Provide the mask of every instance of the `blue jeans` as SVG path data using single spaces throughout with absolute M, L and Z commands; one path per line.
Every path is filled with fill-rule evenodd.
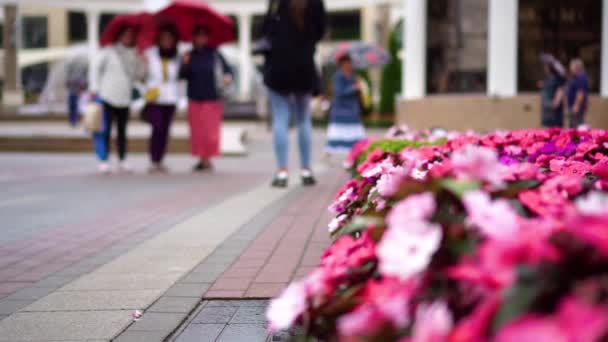
M 298 138 L 301 168 L 309 169 L 311 165 L 312 125 L 310 109 L 310 95 L 283 95 L 271 90 L 270 95 L 272 118 L 272 124 L 274 148 L 277 162 L 279 169 L 287 168 L 288 164 L 288 133 L 290 120 L 292 113 L 295 115 L 296 124 L 298 128 Z
M 107 118 L 108 114 L 106 113 L 104 108 L 103 118 L 102 123 L 103 121 L 103 126 L 102 131 L 98 132 L 94 132 L 92 136 L 95 154 L 100 161 L 104 162 L 108 161 L 109 153 L 109 149 L 106 137 L 109 132 L 109 128 L 107 122 Z M 103 105 L 103 102 L 98 97 L 95 101 Z
M 68 96 L 68 107 L 69 121 L 72 126 L 75 126 L 78 122 L 80 116 L 79 113 L 78 103 L 79 101 L 79 97 L 78 93 L 74 92 L 70 92 Z

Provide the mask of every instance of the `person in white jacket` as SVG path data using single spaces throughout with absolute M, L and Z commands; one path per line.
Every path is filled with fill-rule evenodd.
M 129 118 L 129 108 L 132 101 L 135 83 L 144 79 L 146 72 L 146 63 L 138 54 L 135 47 L 135 32 L 132 27 L 124 26 L 117 34 L 114 44 L 102 50 L 96 65 L 92 85 L 92 91 L 103 101 L 104 115 L 104 129 L 102 142 L 105 143 L 106 151 L 110 151 L 110 140 L 113 122 L 116 122 L 117 130 L 117 146 L 119 161 L 119 171 L 130 172 L 132 168 L 126 163 L 127 145 L 127 126 Z M 105 173 L 110 171 L 106 154 L 99 167 L 100 172 Z
M 143 111 L 143 119 L 152 125 L 152 131 L 149 143 L 149 150 L 151 162 L 149 172 L 167 172 L 168 170 L 162 162 L 166 152 L 170 133 L 170 128 L 180 96 L 180 85 L 178 76 L 180 64 L 178 49 L 179 34 L 174 25 L 164 24 L 159 30 L 157 45 L 146 50 L 145 55 L 148 67 L 145 97 L 147 103 Z

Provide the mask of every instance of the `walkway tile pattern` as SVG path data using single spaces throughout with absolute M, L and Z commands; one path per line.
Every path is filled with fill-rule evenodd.
M 277 215 L 230 266 L 211 286 L 204 296 L 206 299 L 239 298 L 270 298 L 276 296 L 285 288 L 288 283 L 305 275 L 318 263 L 323 252 L 330 242 L 327 230 L 327 225 L 331 218 L 327 209 L 335 192 L 344 181 L 344 176 L 342 172 L 331 172 L 328 177 L 323 177 L 319 186 L 308 189 L 295 201 Z
M 187 193 L 181 191 L 168 194 L 161 199 L 155 199 L 127 209 L 115 210 L 103 215 L 47 231 L 33 237 L 12 243 L 0 244 L 0 299 L 7 298 L 0 301 L 0 315 L 12 313 L 11 306 L 19 308 L 19 304 L 26 304 L 49 293 L 59 286 L 107 261 L 107 257 L 96 261 L 94 256 L 137 234 L 154 226 L 162 225 L 196 208 L 207 205 L 249 186 L 258 178 L 254 176 L 243 176 L 227 182 L 208 183 Z M 58 274 L 66 277 L 66 281 L 55 286 L 43 282 L 47 279 L 56 279 Z M 89 267 L 74 267 L 71 272 L 62 272 L 74 265 L 87 266 L 80 262 L 86 260 Z M 117 249 L 110 257 L 122 254 L 127 250 Z M 16 300 L 23 301 L 22 303 L 13 302 Z M 205 197 L 199 194 L 205 192 Z
M 216 205 L 156 236 L 94 271 L 63 287 L 54 293 L 25 308 L 20 312 L 0 321 L 0 341 L 40 340 L 39 336 L 27 329 L 19 328 L 33 324 L 41 326 L 54 325 L 57 335 L 52 335 L 51 340 L 80 340 L 84 334 L 89 339 L 105 340 L 114 337 L 131 323 L 131 314 L 134 309 L 149 309 L 140 321 L 130 327 L 131 331 L 156 331 L 166 335 L 179 325 L 185 313 L 198 304 L 199 297 L 172 298 L 154 303 L 162 293 L 166 291 L 178 280 L 192 269 L 218 246 L 264 208 L 285 196 L 287 192 L 271 189 L 265 184 Z M 86 331 L 90 328 L 84 320 L 90 318 L 83 313 L 107 313 L 108 317 L 96 319 L 98 323 L 97 330 Z M 103 299 L 122 295 L 126 304 Z M 135 290 L 139 290 L 142 295 L 133 295 Z M 239 208 L 239 215 L 234 215 L 235 208 Z M 109 323 L 100 324 L 101 320 Z
M 178 332 L 172 341 L 179 342 L 232 342 L 236 341 L 259 342 L 264 342 L 267 338 L 265 312 L 268 302 L 265 300 L 214 300 L 203 302 L 185 329 Z

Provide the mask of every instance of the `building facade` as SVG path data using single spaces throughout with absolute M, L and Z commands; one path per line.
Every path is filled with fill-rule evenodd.
M 500 128 L 509 129 L 540 126 L 540 101 L 537 84 L 543 76 L 540 54 L 544 52 L 555 54 L 565 65 L 571 58 L 580 57 L 585 62 L 591 85 L 591 95 L 588 122 L 594 126 L 608 128 L 608 0 L 404 0 L 404 49 L 402 95 L 398 100 L 397 120 L 416 128 L 443 127 L 454 129 L 473 129 L 482 131 Z
M 0 4 L 4 10 L 3 20 L 4 24 L 3 60 L 4 104 L 8 106 L 15 106 L 23 103 L 23 86 L 37 87 L 39 82 L 32 74 L 44 74 L 44 68 L 48 68 L 48 64 L 63 57 L 70 46 L 77 44 L 86 45 L 92 60 L 98 48 L 98 39 L 100 32 L 113 15 L 127 12 L 154 11 L 166 6 L 171 0 L 85 0 L 81 1 L 65 0 L 0 0 Z M 330 40 L 359 39 L 381 43 L 389 29 L 389 20 L 383 19 L 391 13 L 400 13 L 400 10 L 391 10 L 392 7 L 400 8 L 400 0 L 332 0 L 326 2 L 333 23 L 330 34 Z M 239 59 L 239 93 L 241 99 L 246 100 L 251 97 L 252 91 L 249 80 L 254 72 L 252 58 L 250 53 L 252 41 L 256 39 L 256 30 L 266 10 L 267 0 L 212 0 L 210 5 L 234 19 L 237 28 Z M 12 39 L 19 36 L 23 39 Z

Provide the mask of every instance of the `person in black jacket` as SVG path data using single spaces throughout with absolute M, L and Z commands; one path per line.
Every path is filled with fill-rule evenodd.
M 211 158 L 218 156 L 220 152 L 220 141 L 221 125 L 224 109 L 224 104 L 222 100 L 222 92 L 233 80 L 231 69 L 216 48 L 208 46 L 208 39 L 211 32 L 209 28 L 202 26 L 196 26 L 193 35 L 193 50 L 183 56 L 182 63 L 179 73 L 180 78 L 187 80 L 188 114 L 191 136 L 191 146 L 192 154 L 200 160 L 194 167 L 194 171 L 212 170 Z
M 316 181 L 311 170 L 311 153 L 312 127 L 310 111 L 310 96 L 318 87 L 318 77 L 314 57 L 317 43 L 321 40 L 325 32 L 326 15 L 323 0 L 271 0 L 268 13 L 265 19 L 263 33 L 268 42 L 268 49 L 265 54 L 264 80 L 270 91 L 271 110 L 273 119 L 273 139 L 278 168 L 272 183 L 275 187 L 286 187 L 288 182 L 288 132 L 290 116 L 293 110 L 298 128 L 298 139 L 302 172 L 301 177 L 304 185 L 314 185 Z

